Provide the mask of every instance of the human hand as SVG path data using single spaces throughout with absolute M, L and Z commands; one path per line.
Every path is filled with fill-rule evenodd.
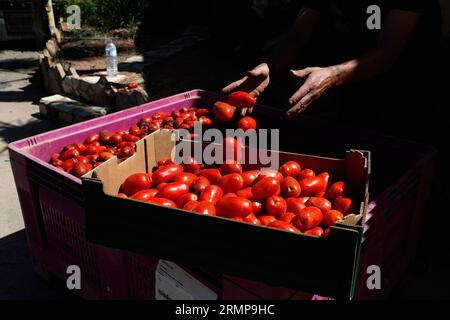
M 300 88 L 290 97 L 288 101 L 290 108 L 286 113 L 286 118 L 293 118 L 303 111 L 314 101 L 320 97 L 330 88 L 334 86 L 338 83 L 338 70 L 334 70 L 333 67 L 328 67 L 324 68 L 318 67 L 311 67 L 300 70 L 290 70 L 291 75 L 298 79 L 307 77 L 306 79 Z
M 247 75 L 240 79 L 230 84 L 221 90 L 225 93 L 229 93 L 236 90 L 248 92 L 254 96 L 257 97 L 265 90 L 269 83 L 270 79 L 270 71 L 268 63 L 262 63 L 253 69 L 247 72 Z M 253 108 L 248 109 L 246 108 L 242 108 L 241 111 L 242 116 L 244 116 L 248 113 L 251 113 Z

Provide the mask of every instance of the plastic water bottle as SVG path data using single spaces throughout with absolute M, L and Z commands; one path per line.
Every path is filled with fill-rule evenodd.
M 108 77 L 112 77 L 116 76 L 118 72 L 117 65 L 117 51 L 116 47 L 112 41 L 112 39 L 108 39 L 105 49 L 106 61 L 107 71 L 107 75 Z

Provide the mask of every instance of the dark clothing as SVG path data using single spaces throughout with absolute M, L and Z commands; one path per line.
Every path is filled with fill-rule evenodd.
M 340 114 L 340 122 L 351 126 L 380 131 L 421 141 L 430 141 L 433 129 L 432 115 L 434 111 L 436 95 L 433 93 L 434 75 L 438 67 L 438 53 L 441 25 L 441 16 L 438 0 L 360 0 L 356 1 L 340 0 L 307 0 L 305 6 L 323 12 L 323 25 L 327 26 L 326 31 L 319 35 L 315 42 L 316 46 L 308 65 L 326 66 L 357 58 L 375 48 L 386 17 L 390 10 L 403 10 L 421 13 L 419 21 L 394 66 L 387 74 L 364 81 L 345 85 L 338 90 Z M 367 26 L 367 20 L 373 13 L 367 13 L 367 8 L 371 5 L 378 5 L 381 10 L 381 30 L 370 30 Z

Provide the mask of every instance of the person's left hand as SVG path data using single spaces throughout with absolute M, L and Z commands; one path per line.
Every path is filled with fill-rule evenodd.
M 293 118 L 303 111 L 315 100 L 323 95 L 326 91 L 337 83 L 337 76 L 335 71 L 330 67 L 325 68 L 317 67 L 311 67 L 300 70 L 290 70 L 291 75 L 297 78 L 303 78 L 307 77 L 303 84 L 288 100 L 290 108 L 286 113 L 286 118 Z

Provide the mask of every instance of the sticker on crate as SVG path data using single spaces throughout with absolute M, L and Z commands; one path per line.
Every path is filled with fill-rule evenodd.
M 217 294 L 174 263 L 160 259 L 157 266 L 155 274 L 155 296 L 156 300 L 217 300 Z

